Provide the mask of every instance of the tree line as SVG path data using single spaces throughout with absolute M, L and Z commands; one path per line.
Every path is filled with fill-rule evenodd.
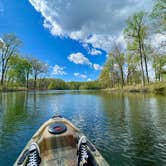
M 166 37 L 166 0 L 156 0 L 154 4 L 153 9 L 151 13 L 146 13 L 148 12 L 141 11 L 128 18 L 126 25 L 123 32 L 125 40 L 127 44 L 127 48 L 128 49 L 124 50 L 121 45 L 115 41 L 113 41 L 112 46 L 112 51 L 110 52 L 106 62 L 100 75 L 99 80 L 103 88 L 108 87 L 115 87 L 119 86 L 123 87 L 125 85 L 142 84 L 143 86 L 150 83 L 150 78 L 149 73 L 148 66 L 152 66 L 155 73 L 155 81 L 164 81 L 166 74 L 166 41 L 162 41 L 157 48 L 152 45 L 149 38 L 156 34 L 160 34 Z M 156 39 L 151 39 L 154 40 Z
M 48 65 L 40 60 L 34 57 L 30 56 L 22 56 L 19 54 L 19 50 L 22 44 L 21 40 L 19 40 L 15 34 L 4 34 L 0 42 L 0 61 L 1 73 L 0 77 L 1 89 L 6 89 L 16 87 L 23 87 L 36 89 L 37 82 L 38 76 L 47 73 L 48 69 Z M 31 83 L 33 80 L 33 84 Z M 28 86 L 31 85 L 30 87 Z
M 15 34 L 4 34 L 1 39 L 0 42 L 0 69 L 1 67 L 0 84 L 1 90 L 33 90 L 38 89 L 42 90 L 47 89 L 60 89 L 58 90 L 71 89 L 77 90 L 84 89 L 99 89 L 100 87 L 98 83 L 98 81 L 84 82 L 65 82 L 64 80 L 60 79 L 51 78 L 47 78 L 48 71 L 49 65 L 40 60 L 34 57 L 30 56 L 22 56 L 19 51 L 19 50 L 22 45 L 21 39 L 20 41 Z

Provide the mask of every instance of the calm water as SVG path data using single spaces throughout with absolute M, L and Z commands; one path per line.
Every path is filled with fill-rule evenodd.
M 96 146 L 109 163 L 113 166 L 158 166 L 162 166 L 166 165 L 166 96 L 155 96 L 140 94 L 124 94 L 126 95 L 118 94 L 105 94 L 97 92 L 77 91 L 44 91 L 35 93 L 31 92 L 27 93 L 22 92 L 12 93 L 4 93 L 0 94 L 0 165 L 5 166 L 12 165 L 27 142 L 44 121 L 56 114 L 60 114 L 72 121 L 77 127 L 79 127 Z

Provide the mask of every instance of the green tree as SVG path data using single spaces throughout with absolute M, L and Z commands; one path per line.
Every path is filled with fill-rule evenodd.
M 112 87 L 111 82 L 111 75 L 110 70 L 111 72 L 111 60 L 112 59 L 108 58 L 100 74 L 99 78 L 99 82 L 102 88 L 105 88 Z
M 30 74 L 32 74 L 32 65 L 29 59 L 28 58 L 24 58 L 23 60 L 24 70 L 26 78 L 26 88 L 28 89 L 29 88 L 29 84 L 28 83 Z
M 19 85 L 24 86 L 25 86 L 25 83 L 27 88 L 28 88 L 28 83 L 29 75 L 31 71 L 32 68 L 30 63 L 26 58 L 22 57 L 21 57 L 18 55 L 14 56 L 11 56 L 9 60 L 8 77 L 8 81 L 17 82 Z
M 9 63 L 8 63 L 11 56 L 13 56 L 17 54 L 18 52 L 18 48 L 21 46 L 22 42 L 13 34 L 4 34 L 2 37 L 3 42 L 4 42 L 1 53 L 1 62 L 0 60 L 1 64 L 1 84 L 3 87 L 5 76 L 6 74 L 7 76 L 7 71 Z
M 162 76 L 166 74 L 166 68 L 165 70 L 166 64 L 166 55 L 164 55 L 160 53 L 154 51 L 152 57 L 153 66 L 155 73 L 155 78 L 157 82 L 157 80 L 160 81 L 162 80 Z
M 153 20 L 153 26 L 154 24 L 153 28 L 155 29 L 155 32 L 160 33 L 161 33 L 161 34 L 166 36 L 166 1 L 164 0 L 155 0 L 155 1 L 151 15 L 151 16 Z
M 9 60 L 9 61 L 8 76 L 7 74 L 8 78 L 8 82 L 16 83 L 16 82 L 21 85 L 25 83 L 25 77 L 23 69 L 22 71 L 23 67 L 22 60 L 18 55 L 14 56 L 11 56 Z
M 139 83 L 141 82 L 140 79 L 141 73 L 138 68 L 139 64 L 138 66 L 140 60 L 139 57 L 139 55 L 134 51 L 131 50 L 127 52 L 126 56 L 127 70 L 127 74 L 126 78 L 127 80 L 127 84 Z
M 48 89 L 54 89 L 61 90 L 66 89 L 66 83 L 61 79 L 52 79 L 50 82 L 49 86 L 48 84 Z
M 145 67 L 146 77 L 149 84 L 148 66 L 147 65 L 147 57 L 145 47 L 145 40 L 147 36 L 147 25 L 145 23 L 145 18 L 146 14 L 143 12 L 138 12 L 140 13 L 136 13 L 133 17 L 129 17 L 128 21 L 127 22 L 127 26 L 124 31 L 125 36 L 127 39 L 131 49 L 138 53 L 140 57 L 141 67 L 142 76 L 143 86 L 145 85 L 145 79 L 143 63 L 144 61 Z

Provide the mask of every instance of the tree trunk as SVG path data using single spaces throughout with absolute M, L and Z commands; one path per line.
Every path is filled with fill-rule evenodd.
M 37 74 L 35 74 L 34 83 L 34 89 L 36 89 L 36 86 Z
M 27 71 L 26 80 L 26 86 L 27 90 L 29 87 L 28 83 L 29 77 L 29 73 Z
M 161 81 L 161 61 L 159 64 L 159 81 Z
M 5 71 L 6 70 L 2 69 L 1 80 L 1 85 L 3 86 L 4 85 L 4 81 Z
M 144 60 L 145 65 L 146 77 L 148 83 L 149 85 L 149 78 L 148 69 L 147 62 L 147 58 L 144 47 L 143 42 L 142 43 L 142 48 Z
M 124 83 L 124 79 L 122 66 L 120 64 L 120 68 L 121 78 L 121 86 L 123 89 Z
M 143 86 L 145 86 L 145 79 L 143 66 L 142 56 L 140 56 L 141 60 L 141 65 L 142 77 L 143 80 L 142 81 Z
M 143 61 L 143 57 L 141 44 L 140 31 L 138 31 L 138 35 L 139 49 L 140 56 L 141 64 L 142 78 L 142 85 L 145 86 L 145 78 L 144 74 Z
M 1 77 L 1 84 L 3 87 L 5 78 L 7 75 L 8 65 L 7 67 L 9 59 L 10 58 L 6 58 L 6 62 L 2 57 L 2 64 L 1 68 L 2 72 Z
M 157 81 L 157 71 L 155 66 L 154 70 L 155 74 L 155 81 Z
M 127 80 L 126 78 L 127 84 L 127 85 L 131 84 L 129 82 L 129 74 L 127 74 Z
M 150 81 L 149 80 L 148 68 L 147 64 L 147 60 L 146 55 L 144 55 L 145 67 L 146 72 L 146 76 L 148 84 L 149 84 Z

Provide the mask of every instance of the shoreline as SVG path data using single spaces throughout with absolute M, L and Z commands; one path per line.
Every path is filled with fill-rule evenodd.
M 138 86 L 138 84 L 134 85 L 128 85 L 127 87 L 127 85 L 122 88 L 120 87 L 110 88 L 100 89 L 96 89 L 97 91 L 101 91 L 107 93 L 145 93 L 162 94 L 166 94 L 166 82 L 157 82 L 159 83 L 154 83 L 146 84 L 143 88 L 143 86 L 139 84 Z M 22 92 L 20 91 L 24 92 L 37 91 L 54 90 L 95 90 L 93 89 L 35 89 L 19 88 L 11 88 L 7 89 L 0 89 L 1 94 L 3 92 Z
M 148 84 L 143 87 L 142 85 L 137 85 L 125 86 L 122 88 L 117 87 L 115 88 L 110 88 L 102 89 L 102 91 L 110 93 L 117 93 L 115 92 L 122 93 L 146 93 L 161 94 L 166 94 L 166 82 L 161 82 L 163 83 L 152 83 Z

